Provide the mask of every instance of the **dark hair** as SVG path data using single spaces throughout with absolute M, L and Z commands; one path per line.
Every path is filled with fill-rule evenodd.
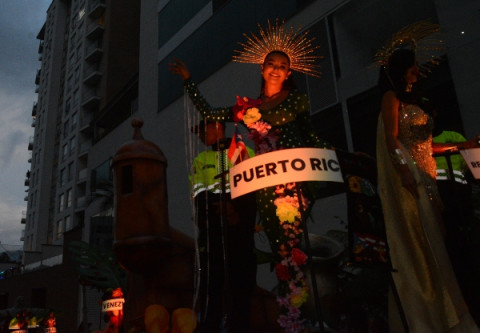
M 387 90 L 393 90 L 400 101 L 412 104 L 418 104 L 419 100 L 418 94 L 413 88 L 411 92 L 406 92 L 407 83 L 404 77 L 408 69 L 416 64 L 414 51 L 407 49 L 398 49 L 392 53 L 388 61 L 388 65 L 381 68 L 379 76 L 378 85 L 382 97 Z
M 283 82 L 282 89 L 283 90 L 293 90 L 297 88 L 296 84 L 293 78 L 293 75 L 289 75 L 287 79 Z M 290 59 L 288 55 L 284 52 L 279 50 L 275 50 L 270 52 L 265 56 L 265 61 L 270 55 L 275 54 L 283 56 L 288 60 L 288 64 L 290 65 Z M 265 85 L 265 81 L 262 75 L 261 80 L 261 94 L 263 94 Z

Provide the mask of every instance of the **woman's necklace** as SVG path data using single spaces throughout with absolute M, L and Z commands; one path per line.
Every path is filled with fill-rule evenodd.
M 260 109 L 265 110 L 271 109 L 279 104 L 284 101 L 287 96 L 289 92 L 288 90 L 281 90 L 281 91 L 270 96 L 261 95 L 262 104 L 260 105 Z

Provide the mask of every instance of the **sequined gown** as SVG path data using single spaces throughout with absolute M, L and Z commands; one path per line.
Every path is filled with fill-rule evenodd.
M 264 109 L 260 106 L 260 111 L 262 115 L 262 120 L 267 122 L 273 127 L 268 131 L 276 139 L 270 148 L 274 150 L 303 147 L 310 147 L 325 148 L 330 147 L 328 143 L 317 136 L 313 131 L 310 120 L 309 107 L 309 103 L 307 95 L 296 90 L 291 90 L 285 100 L 271 109 Z M 279 226 L 276 214 L 276 206 L 272 203 L 276 197 L 274 186 L 257 191 L 257 206 L 261 220 L 274 254 L 279 237 L 284 234 Z M 232 122 L 233 118 L 232 107 L 211 107 L 201 94 L 196 84 L 193 80 L 189 79 L 184 82 L 187 93 L 197 109 L 205 119 Z M 306 187 L 311 193 L 315 191 L 315 185 L 310 184 Z M 258 146 L 254 148 L 257 155 L 261 152 Z
M 432 139 L 433 119 L 418 106 L 409 104 L 402 104 L 399 111 L 398 138 L 402 146 L 402 150 L 407 159 L 408 165 L 418 184 L 419 199 L 415 199 L 411 193 L 402 186 L 400 177 L 390 158 L 386 145 L 383 121 L 381 114 L 378 120 L 377 135 L 377 156 L 379 192 L 381 197 L 392 267 L 399 272 L 392 273 L 411 333 L 480 332 L 471 317 L 455 278 L 444 243 L 443 238 L 440 213 L 443 207 L 438 195 L 435 180 L 436 165 L 432 155 Z M 390 332 L 404 332 L 395 302 L 390 296 L 389 309 L 389 318 Z

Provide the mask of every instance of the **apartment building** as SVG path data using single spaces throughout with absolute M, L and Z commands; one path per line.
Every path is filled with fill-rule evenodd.
M 23 274 L 14 277 L 13 281 L 2 281 L 5 285 L 13 283 L 8 289 L 8 303 L 12 305 L 17 296 L 24 296 L 26 306 L 55 308 L 64 310 L 67 318 L 58 318 L 59 330 L 74 331 L 84 316 L 82 309 L 89 305 L 92 311 L 85 314 L 92 317 L 90 321 L 100 326 L 98 299 L 102 296 L 95 291 L 84 291 L 78 285 L 78 275 L 68 257 L 68 249 L 63 246 L 67 240 L 82 240 L 101 247 L 111 248 L 113 238 L 112 197 L 108 198 L 105 194 L 112 187 L 108 163 L 101 171 L 93 173 L 88 151 L 104 133 L 125 119 L 136 110 L 138 71 L 139 2 L 94 0 L 53 0 L 47 10 L 45 22 L 37 36 L 39 43 L 39 67 L 35 79 L 38 98 L 31 111 L 34 131 L 28 145 L 31 152 L 30 167 L 25 184 L 29 188 L 26 195 L 27 209 L 21 221 L 25 226 L 22 236 L 24 243 Z

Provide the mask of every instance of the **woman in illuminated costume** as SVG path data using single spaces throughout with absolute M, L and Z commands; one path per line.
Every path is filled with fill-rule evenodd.
M 400 321 L 399 310 L 391 298 L 389 306 L 389 322 L 390 332 L 405 332 L 405 326 L 409 327 L 409 332 L 428 333 L 461 332 L 467 333 L 480 332 L 472 319 L 456 281 L 445 247 L 441 216 L 442 205 L 435 182 L 436 174 L 436 165 L 431 153 L 475 146 L 478 139 L 458 144 L 432 144 L 433 119 L 421 109 L 422 100 L 411 85 L 416 82 L 421 69 L 416 61 L 423 63 L 415 53 L 422 46 L 417 42 L 439 30 L 437 25 L 422 21 L 402 29 L 376 54 L 376 60 L 381 66 L 379 81 L 379 87 L 383 95 L 377 131 L 377 156 L 379 192 L 381 197 L 391 261 L 394 271 L 393 276 L 405 317 L 406 323 Z
M 259 99 L 254 99 L 237 97 L 237 104 L 232 107 L 212 107 L 202 96 L 184 63 L 177 58 L 170 66 L 170 70 L 183 78 L 186 90 L 198 111 L 206 120 L 242 122 L 250 131 L 249 136 L 255 143 L 255 154 L 261 154 L 281 149 L 307 147 L 326 148 L 330 146 L 315 134 L 311 126 L 309 103 L 307 95 L 296 90 L 291 75 L 292 70 L 314 76 L 319 74 L 315 64 L 316 56 L 312 55 L 315 49 L 306 37 L 307 33 L 292 28 L 287 29 L 277 21 L 275 25 L 268 24 L 266 31 L 260 26 L 260 38 L 254 35 L 248 36 L 243 48 L 233 60 L 240 62 L 260 64 L 262 83 Z M 300 196 L 295 183 L 291 183 L 257 190 L 257 204 L 262 224 L 270 243 L 279 284 L 278 289 L 279 295 L 278 299 L 282 312 L 278 322 L 287 332 L 299 332 L 304 329 L 306 320 L 301 316 L 301 307 L 306 302 L 309 290 L 304 274 L 306 256 L 299 247 L 303 234 L 303 224 L 306 219 L 306 212 L 301 212 L 301 208 L 308 211 L 309 204 L 315 199 L 313 190 Z

